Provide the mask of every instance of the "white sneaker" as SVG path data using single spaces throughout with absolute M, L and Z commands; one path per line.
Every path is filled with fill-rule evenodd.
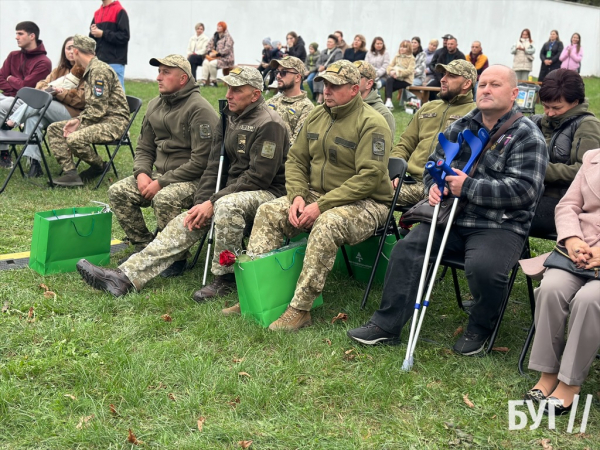
M 393 110 L 394 108 L 393 104 L 390 98 L 388 98 L 385 103 L 385 105 L 388 109 Z

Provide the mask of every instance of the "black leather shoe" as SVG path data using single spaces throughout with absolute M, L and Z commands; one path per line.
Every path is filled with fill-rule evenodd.
M 43 174 L 42 168 L 40 164 L 40 162 L 35 159 L 31 159 L 30 168 L 30 169 L 27 175 L 28 178 L 34 178 L 41 177 Z
M 213 298 L 224 296 L 232 292 L 236 291 L 236 282 L 233 274 L 228 274 L 223 276 L 215 276 L 213 282 L 205 286 L 193 294 L 193 300 L 200 303 Z
M 109 164 L 108 162 L 102 162 L 104 163 L 100 166 L 91 166 L 87 169 L 81 172 L 79 175 L 83 181 L 88 181 L 93 179 L 101 175 L 103 175 L 102 174 Z
M 538 404 L 543 400 L 547 400 L 547 396 L 543 394 L 542 390 L 538 389 L 529 389 L 524 396 L 524 400 L 530 400 Z
M 559 416 L 567 414 L 571 411 L 573 402 L 568 406 L 564 407 L 562 400 L 552 396 L 547 398 L 547 402 L 544 409 L 544 414 L 549 415 L 549 410 L 551 403 L 554 407 L 555 416 Z
M 131 282 L 119 269 L 107 269 L 96 266 L 82 258 L 76 265 L 77 270 L 87 284 L 96 289 L 108 292 L 117 297 L 123 296 L 136 288 Z
M 188 261 L 184 260 L 176 261 L 170 266 L 161 272 L 159 276 L 166 278 L 181 276 L 184 272 Z

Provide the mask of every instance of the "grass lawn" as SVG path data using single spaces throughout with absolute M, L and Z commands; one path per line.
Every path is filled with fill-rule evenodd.
M 579 434 L 583 409 L 580 405 L 572 433 L 567 433 L 568 418 L 556 418 L 556 430 L 549 430 L 546 417 L 535 431 L 528 428 L 509 431 L 508 400 L 519 400 L 535 381 L 535 373 L 522 378 L 516 369 L 520 349 L 531 321 L 524 276 L 518 276 L 496 345 L 505 348 L 481 359 L 456 356 L 450 349 L 468 317 L 457 309 L 450 275 L 436 286 L 422 335 L 431 341 L 418 343 L 413 371 L 401 372 L 405 346 L 366 348 L 354 345 L 345 335 L 346 330 L 363 324 L 377 307 L 382 286 L 375 286 L 365 311 L 358 309 L 365 285 L 332 273 L 323 294 L 325 305 L 313 313 L 314 326 L 293 334 L 272 333 L 243 318 L 221 316 L 220 309 L 236 301 L 236 295 L 202 305 L 193 302 L 190 295 L 201 286 L 203 263 L 176 280 L 156 278 L 141 292 L 118 299 L 91 289 L 74 273 L 42 277 L 30 269 L 0 271 L 0 303 L 7 306 L 0 315 L 0 449 L 108 449 L 137 448 L 127 438 L 130 429 L 141 447 L 175 449 L 239 449 L 242 441 L 253 441 L 250 449 L 366 449 L 515 448 L 591 449 L 600 447 L 599 365 L 593 366 L 581 395 L 593 394 L 594 399 L 585 434 Z M 89 204 L 91 200 L 107 202 L 108 180 L 98 189 L 40 189 L 16 175 L 0 198 L 0 254 L 29 251 L 34 212 Z M 146 105 L 157 93 L 156 83 L 127 82 L 127 93 L 142 98 L 145 105 L 131 133 L 136 140 Z M 593 112 L 600 113 L 600 79 L 585 79 Z M 122 149 L 116 162 L 121 177 L 131 174 L 132 162 L 128 149 Z M 202 92 L 215 107 L 226 91 L 222 88 L 206 88 Z M 412 117 L 396 108 L 397 139 Z M 121 240 L 124 234 L 114 219 L 112 237 Z M 330 322 L 340 311 L 348 314 L 348 322 Z M 535 252 L 548 250 L 548 243 L 534 242 Z M 43 282 L 56 296 L 44 297 Z M 148 227 L 154 228 L 153 215 L 147 210 Z M 110 260 L 113 268 L 123 252 Z M 53 174 L 58 174 L 58 165 L 52 160 Z M 461 274 L 463 294 L 469 293 Z

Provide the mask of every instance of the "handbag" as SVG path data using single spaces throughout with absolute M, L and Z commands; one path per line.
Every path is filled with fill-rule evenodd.
M 262 327 L 267 327 L 281 316 L 291 302 L 303 264 L 307 241 L 303 239 L 245 262 L 237 261 L 234 266 L 234 270 L 241 312 L 242 316 L 251 318 L 259 323 Z M 323 298 L 320 294 L 313 303 L 312 309 L 323 304 Z
M 557 245 L 546 259 L 543 265 L 548 268 L 554 268 L 563 270 L 577 276 L 587 279 L 600 279 L 600 267 L 589 269 L 579 269 L 569 257 L 568 252 L 564 246 Z
M 425 198 L 417 203 L 401 216 L 402 222 L 407 225 L 411 225 L 417 223 L 431 223 L 435 207 L 429 204 L 429 199 Z M 510 126 L 524 114 L 517 112 L 508 119 L 489 140 L 486 146 L 480 154 L 476 162 L 470 171 L 469 176 L 475 173 L 477 166 L 491 146 L 503 136 Z M 436 225 L 446 226 L 450 215 L 455 198 L 451 197 L 446 197 L 441 202 Z M 456 219 L 465 208 L 467 201 L 462 198 L 458 203 L 454 219 Z
M 96 265 L 105 265 L 109 263 L 112 225 L 112 212 L 106 211 L 101 207 L 81 207 L 37 212 L 34 217 L 34 222 L 30 253 L 29 267 L 42 275 L 57 273 L 71 272 L 76 270 L 76 264 L 80 259 L 84 258 Z

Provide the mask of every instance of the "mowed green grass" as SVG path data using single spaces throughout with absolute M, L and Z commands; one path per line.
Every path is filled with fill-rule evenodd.
M 324 290 L 324 306 L 313 312 L 313 326 L 293 334 L 268 332 L 249 320 L 221 316 L 220 309 L 236 301 L 236 295 L 200 305 L 193 302 L 190 295 L 201 286 L 203 263 L 176 280 L 156 278 L 142 291 L 120 299 L 92 290 L 74 273 L 42 277 L 29 269 L 0 271 L 0 303 L 8 310 L 0 314 L 0 449 L 116 449 L 137 447 L 127 440 L 129 428 L 145 448 L 186 449 L 238 449 L 243 440 L 253 440 L 251 449 L 345 449 L 542 448 L 542 439 L 549 439 L 553 449 L 599 448 L 600 412 L 597 393 L 600 377 L 595 364 L 581 394 L 595 396 L 585 434 L 578 434 L 583 411 L 581 405 L 572 434 L 566 433 L 568 418 L 556 419 L 556 430 L 549 430 L 546 418 L 537 429 L 508 430 L 508 400 L 517 400 L 535 383 L 535 373 L 520 377 L 516 367 L 520 349 L 531 320 L 524 276 L 518 276 L 496 345 L 502 349 L 480 359 L 455 356 L 450 349 L 468 317 L 457 309 L 450 275 L 436 285 L 422 335 L 430 341 L 418 343 L 413 371 L 401 372 L 406 346 L 365 348 L 353 344 L 344 333 L 366 321 L 378 305 L 382 286 L 374 287 L 365 311 L 358 309 L 365 285 L 333 273 Z M 97 192 L 87 187 L 75 190 L 41 189 L 16 176 L 0 198 L 0 254 L 29 251 L 35 211 L 89 205 L 90 200 L 107 201 L 107 180 Z M 156 83 L 127 82 L 127 93 L 144 99 L 144 108 L 157 93 Z M 585 79 L 592 110 L 600 113 L 600 80 Z M 128 149 L 122 149 L 116 161 L 121 178 L 131 173 L 132 161 Z M 224 88 L 205 88 L 202 92 L 214 107 L 225 92 Z M 397 139 L 412 117 L 396 109 Z M 135 142 L 143 115 L 142 110 L 131 132 Z M 330 322 L 340 311 L 348 314 L 348 322 Z M 117 239 L 125 237 L 115 219 L 112 234 Z M 546 251 L 549 243 L 534 242 L 535 252 Z M 469 297 L 464 276 L 460 273 L 463 296 Z M 44 297 L 41 282 L 57 295 Z M 155 223 L 150 210 L 146 215 L 151 230 Z M 205 420 L 199 431 L 198 419 Z M 59 167 L 52 161 L 55 175 Z M 115 266 L 120 253 L 110 263 Z

